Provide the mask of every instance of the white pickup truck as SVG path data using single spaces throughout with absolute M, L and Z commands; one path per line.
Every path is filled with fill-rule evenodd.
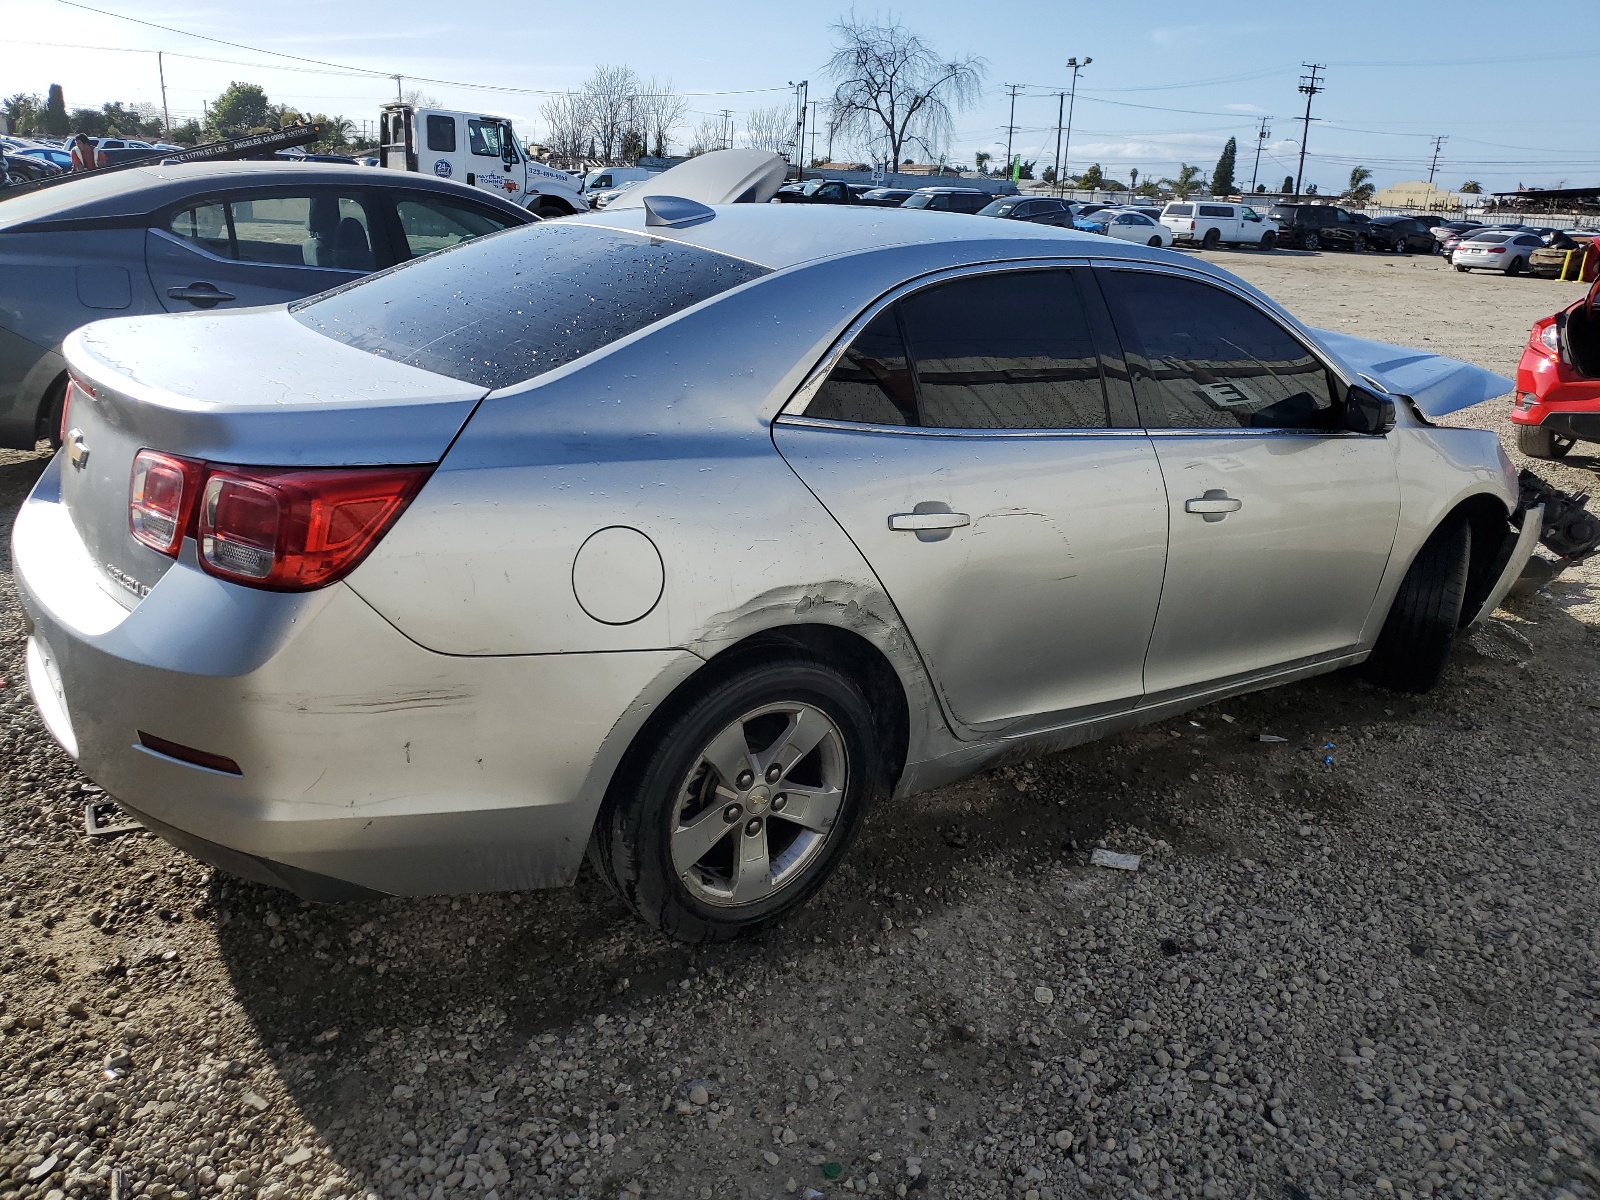
M 1244 204 L 1203 201 L 1176 201 L 1165 204 L 1159 222 L 1172 233 L 1174 242 L 1197 245 L 1204 249 L 1214 249 L 1220 244 L 1247 245 L 1270 251 L 1276 245 L 1278 230 L 1277 224 Z
M 425 108 L 395 102 L 382 106 L 380 160 L 384 168 L 427 173 L 496 192 L 547 219 L 589 210 L 580 192 L 580 181 L 570 174 L 531 159 L 516 136 L 509 119 L 473 113 Z

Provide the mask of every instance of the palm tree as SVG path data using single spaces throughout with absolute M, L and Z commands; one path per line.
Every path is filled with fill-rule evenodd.
M 1358 166 L 1351 169 L 1349 187 L 1344 197 L 1354 206 L 1364 206 L 1371 201 L 1376 189 L 1371 182 L 1372 172 L 1363 166 Z
M 1459 190 L 1465 194 L 1481 194 L 1483 190 L 1481 182 L 1474 180 L 1469 180 L 1463 184 Z
M 1200 174 L 1200 168 L 1180 162 L 1180 171 L 1177 178 L 1161 181 L 1167 185 L 1174 196 L 1181 200 L 1186 199 L 1196 191 L 1199 186 L 1197 180 Z
M 988 165 L 992 158 L 992 154 L 987 151 L 976 151 L 974 157 L 977 171 L 981 174 L 988 174 Z

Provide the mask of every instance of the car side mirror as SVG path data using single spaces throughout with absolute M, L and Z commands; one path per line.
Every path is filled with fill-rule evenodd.
M 1351 385 L 1345 399 L 1343 428 L 1348 431 L 1371 435 L 1383 435 L 1392 430 L 1396 423 L 1396 406 L 1394 400 L 1359 385 Z

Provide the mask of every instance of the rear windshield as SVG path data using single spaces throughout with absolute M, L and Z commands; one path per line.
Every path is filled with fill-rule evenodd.
M 1187 204 L 1169 204 L 1164 211 L 1164 215 L 1181 216 L 1192 216 L 1194 206 Z
M 1505 243 L 1510 240 L 1511 235 L 1507 234 L 1484 234 L 1473 236 L 1467 240 L 1478 243 L 1497 244 Z
M 289 306 L 299 322 L 343 344 L 446 376 L 493 389 L 530 379 L 607 345 L 701 301 L 768 273 L 765 267 L 700 248 L 610 229 L 545 222 L 470 241 Z

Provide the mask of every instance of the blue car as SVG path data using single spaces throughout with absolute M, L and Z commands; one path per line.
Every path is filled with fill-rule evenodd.
M 135 168 L 91 175 L 0 199 L 0 447 L 30 449 L 42 438 L 57 440 L 67 375 L 60 344 L 73 330 L 98 318 L 280 304 L 348 283 L 366 274 L 478 236 L 536 220 L 532 214 L 489 193 L 429 176 L 316 163 L 217 162 Z

